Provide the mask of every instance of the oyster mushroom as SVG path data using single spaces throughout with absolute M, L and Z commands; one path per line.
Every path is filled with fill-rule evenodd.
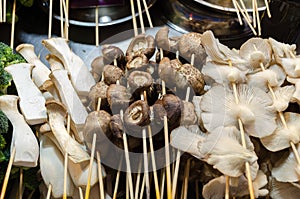
M 271 180 L 271 186 L 270 195 L 272 198 L 281 199 L 287 199 L 285 198 L 294 199 L 298 199 L 300 196 L 300 186 L 299 182 L 297 183 L 290 183 L 280 182 L 273 178 Z
M 109 65 L 114 63 L 114 60 L 116 60 L 118 64 L 123 64 L 125 60 L 125 57 L 123 51 L 119 48 L 115 46 L 109 45 L 104 45 L 103 44 L 102 49 L 103 60 L 106 65 Z
M 274 56 L 276 61 L 278 62 L 278 59 L 281 58 L 290 58 L 294 55 L 296 54 L 296 45 L 294 44 L 291 45 L 279 42 L 272 38 L 270 38 L 268 39 L 273 51 Z
M 142 100 L 138 100 L 129 106 L 126 110 L 124 114 L 123 119 L 127 132 L 132 133 L 138 133 L 141 135 L 136 137 L 141 137 L 142 129 L 144 127 L 145 127 L 150 124 L 150 108 L 147 103 L 147 102 Z
M 288 86 L 286 86 L 277 88 L 274 92 L 276 99 L 273 99 L 273 103 L 272 107 L 278 112 L 282 112 L 286 110 L 288 108 L 289 104 L 292 100 L 293 96 L 295 92 L 295 87 L 292 85 Z M 272 95 L 271 92 L 270 95 Z
M 20 109 L 26 120 L 30 125 L 40 124 L 47 121 L 47 114 L 45 104 L 45 99 L 41 92 L 33 82 L 31 78 L 31 72 L 33 68 L 33 65 L 26 63 L 22 63 L 18 64 L 14 64 L 6 67 L 5 70 L 12 75 L 15 84 L 20 98 Z
M 88 96 L 90 101 L 89 106 L 92 110 L 96 110 L 97 104 L 98 103 L 98 99 L 101 98 L 101 107 L 106 107 L 104 106 L 108 105 L 107 98 L 107 90 L 109 86 L 103 81 L 99 81 L 101 82 L 96 83 L 91 89 Z
M 32 70 L 32 78 L 37 87 L 39 88 L 42 86 L 44 82 L 50 79 L 49 77 L 50 71 L 48 67 L 43 64 L 37 56 L 34 51 L 34 46 L 31 44 L 21 44 L 16 47 L 16 51 L 20 53 L 26 60 L 29 63 L 34 65 L 35 66 Z
M 15 149 L 15 156 L 13 161 L 13 165 L 19 166 L 30 167 L 36 167 L 39 156 L 39 146 L 35 136 L 28 124 L 26 122 L 23 116 L 19 113 L 18 108 L 18 103 L 19 97 L 12 95 L 2 95 L 0 98 L 0 108 L 10 121 L 12 124 L 13 128 L 11 146 L 11 154 L 14 147 Z
M 81 142 L 83 141 L 82 132 L 83 127 L 85 123 L 85 120 L 88 114 L 85 108 L 75 90 L 71 82 L 68 77 L 68 72 L 65 70 L 56 70 L 51 73 L 50 77 L 52 81 L 57 89 L 62 102 L 66 107 L 71 118 L 71 127 L 73 131 L 75 134 L 77 140 Z
M 154 38 L 150 35 L 141 34 L 136 36 L 135 36 L 130 43 L 126 52 L 126 56 L 127 60 L 131 60 L 133 57 L 137 56 L 144 55 L 149 59 L 152 57 L 155 51 L 155 42 Z
M 53 54 L 61 60 L 66 70 L 69 72 L 71 81 L 75 89 L 78 94 L 79 95 L 83 97 L 87 96 L 90 89 L 95 83 L 95 81 L 88 68 L 85 64 L 81 59 L 81 58 L 72 52 L 67 43 L 67 40 L 63 38 L 51 38 L 42 41 L 43 45 Z
M 57 147 L 51 140 L 51 139 L 46 136 L 48 135 L 41 135 L 39 136 L 40 142 L 40 169 L 43 180 L 47 187 L 50 185 L 52 186 L 52 196 L 56 198 L 62 198 L 64 193 L 64 181 L 62 180 L 62 176 L 64 176 L 64 158 L 63 156 Z M 75 188 L 71 178 L 69 172 L 67 174 L 66 185 L 67 189 L 66 190 L 66 195 L 71 197 L 73 193 Z
M 299 135 L 300 129 L 299 125 L 300 119 L 300 114 L 296 113 L 289 112 L 285 112 L 284 115 L 285 120 L 288 127 L 289 128 L 285 128 L 285 127 L 282 123 L 278 121 L 277 123 L 278 127 L 276 129 L 271 135 L 263 137 L 260 139 L 262 144 L 269 150 L 273 152 L 279 151 L 290 147 L 290 142 L 296 144 L 300 142 L 300 133 Z
M 287 81 L 295 85 L 295 91 L 292 97 L 292 101 L 295 102 L 297 102 L 299 105 L 300 101 L 300 78 L 293 78 L 288 76 L 287 79 Z
M 239 104 L 237 105 L 234 98 L 233 91 L 223 86 L 215 86 L 210 89 L 206 94 L 204 94 L 200 103 L 200 107 L 203 113 L 201 114 L 204 126 L 209 132 L 220 126 L 230 126 L 235 125 L 238 129 L 238 124 L 237 122 L 238 118 L 242 120 L 246 133 L 252 136 L 260 138 L 270 135 L 273 133 L 277 126 L 275 119 L 276 119 L 276 111 L 272 107 L 273 101 L 270 95 L 269 95 L 260 89 L 259 88 L 251 87 L 242 84 L 237 86 L 237 91 L 239 98 Z
M 106 65 L 104 68 L 104 73 L 103 71 L 104 78 L 104 82 L 108 85 L 112 84 L 116 84 L 117 81 L 121 79 L 124 74 L 122 70 L 118 67 L 113 65 Z
M 144 90 L 148 90 L 152 84 L 153 82 L 152 76 L 149 73 L 141 71 L 132 71 L 128 77 L 128 84 L 131 90 L 134 91 L 140 92 Z
M 298 57 L 294 58 L 279 58 L 277 62 L 281 65 L 288 76 L 292 78 L 296 78 L 300 77 L 300 58 Z
M 126 68 L 129 70 L 133 69 L 137 69 L 141 68 L 145 65 L 148 64 L 148 58 L 143 54 L 141 54 L 141 55 L 133 57 L 132 59 L 128 60 L 127 65 L 126 63 Z
M 257 38 L 252 38 L 248 40 L 240 47 L 239 55 L 248 62 L 250 68 L 248 68 L 254 71 L 259 70 L 260 70 L 260 65 L 261 63 L 266 67 L 270 66 L 270 64 L 272 57 L 272 49 L 267 39 Z
M 182 35 L 178 42 L 178 48 L 180 55 L 186 59 L 187 60 L 191 60 L 192 54 L 194 54 L 195 58 L 194 66 L 197 68 L 201 69 L 206 60 L 207 55 L 204 48 L 203 48 L 201 39 L 203 34 L 192 32 L 190 33 L 189 33 Z

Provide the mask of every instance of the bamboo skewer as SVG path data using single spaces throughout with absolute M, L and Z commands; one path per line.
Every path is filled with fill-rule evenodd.
M 245 162 L 246 171 L 246 175 L 248 182 L 248 186 L 250 195 L 250 199 L 254 199 L 254 193 L 252 179 L 251 177 L 250 166 L 249 162 Z M 242 122 L 240 118 L 238 118 L 239 129 L 240 131 L 242 143 L 242 146 L 245 148 L 247 148 L 246 144 L 245 137 L 244 127 Z M 239 100 L 237 91 L 237 87 L 236 83 L 232 82 L 233 91 L 235 99 L 236 104 L 239 104 Z M 229 66 L 232 67 L 232 63 L 229 59 Z
M 161 187 L 160 185 L 161 189 L 160 188 L 161 191 L 161 198 L 159 199 L 163 199 L 164 197 L 164 192 L 165 178 L 165 169 L 163 169 L 161 175 L 162 175 L 161 180 Z
M 53 0 L 50 0 L 49 7 L 49 16 L 48 31 L 48 38 L 51 38 L 52 26 L 52 19 L 53 5 Z
M 96 6 L 95 11 L 95 35 L 96 47 L 100 46 L 99 45 L 99 11 L 98 6 Z
M 2 0 L 0 0 L 0 23 L 4 22 L 3 18 L 4 12 L 3 3 L 2 5 Z
M 63 5 L 62 1 L 64 0 L 60 0 L 60 19 L 61 33 L 61 37 L 64 38 L 64 30 L 63 17 L 64 19 L 63 14 Z
M 92 146 L 90 160 L 89 167 L 88 178 L 87 187 L 86 185 L 85 199 L 89 199 L 90 193 L 91 181 L 92 169 L 94 158 L 95 153 L 96 139 L 97 135 L 95 132 L 93 135 Z
M 6 0 L 3 0 L 3 22 L 6 22 Z
M 237 2 L 234 0 L 232 0 L 232 2 L 234 6 L 235 10 L 237 14 L 237 15 L 240 25 L 243 25 L 243 22 L 241 18 L 239 10 L 237 6 Z
M 1 192 L 0 199 L 4 199 L 4 198 L 6 191 L 7 186 L 10 174 L 12 166 L 15 156 L 16 150 L 15 145 L 12 150 L 12 153 L 11 153 L 8 165 L 4 179 Z
M 23 191 L 23 169 L 24 168 L 20 167 L 20 171 L 19 184 L 19 190 L 18 191 L 19 199 L 22 199 Z
M 188 159 L 187 161 L 186 168 L 186 172 L 184 178 L 184 187 L 183 191 L 184 189 L 183 199 L 187 199 L 188 189 L 188 184 L 190 169 L 190 163 L 191 159 Z
M 143 195 L 145 184 L 146 179 L 145 181 L 145 174 L 143 177 L 141 190 L 140 194 L 140 198 L 138 199 L 142 199 L 143 197 Z
M 146 33 L 145 32 L 144 24 L 143 20 L 143 16 L 141 6 L 140 0 L 137 0 L 138 10 L 139 16 L 141 27 L 142 34 Z
M 265 0 L 265 4 L 267 12 L 268 17 L 271 18 L 271 14 L 269 6 L 269 4 L 268 0 Z M 256 4 L 257 4 L 257 3 L 256 2 Z
M 195 183 L 196 199 L 199 199 L 199 189 L 198 180 L 196 180 Z
M 67 199 L 67 182 L 66 184 L 67 179 L 67 175 L 68 169 L 67 171 L 68 163 L 68 154 L 66 151 L 64 158 L 64 177 L 63 192 L 63 199 Z
M 229 199 L 230 189 L 229 185 L 230 186 L 229 184 L 230 178 L 229 176 L 225 176 L 226 180 L 225 189 L 225 199 Z
M 65 19 L 66 19 L 64 28 L 65 30 L 65 37 L 68 41 L 69 39 L 69 0 L 66 0 L 66 2 L 63 0 L 63 4 L 65 2 L 64 8 L 65 12 Z
M 138 199 L 139 188 L 140 184 L 141 168 L 141 159 L 139 163 L 137 178 L 136 180 L 135 195 L 135 199 Z
M 256 28 L 256 8 L 255 10 L 256 6 L 254 5 L 256 5 L 255 1 L 256 3 L 256 0 L 252 0 L 252 13 L 253 23 L 253 27 Z
M 121 158 L 119 163 L 118 170 L 116 177 L 116 179 L 113 195 L 113 199 L 116 199 L 117 195 L 118 185 L 119 184 L 120 172 L 122 164 L 122 158 Z
M 160 192 L 159 187 L 157 174 L 156 167 L 156 163 L 155 159 L 153 143 L 152 136 L 152 130 L 150 125 L 149 124 L 148 129 L 149 138 L 150 150 L 152 163 L 154 179 L 155 190 L 156 194 L 156 199 L 160 199 Z
M 15 26 L 16 6 L 16 0 L 14 0 L 13 5 L 12 14 L 12 18 L 11 31 L 11 35 L 10 46 L 13 50 L 14 46 L 14 40 Z
M 143 0 L 143 4 L 145 9 L 146 15 L 147 16 L 150 28 L 153 28 L 153 26 L 151 18 L 149 13 L 148 6 L 146 2 L 146 0 Z
M 50 199 L 51 196 L 52 186 L 50 183 L 48 186 L 48 189 L 46 199 Z
M 245 14 L 247 18 L 250 22 L 251 24 L 252 21 L 249 15 L 246 7 L 243 0 L 239 0 L 241 5 L 241 7 L 243 10 L 243 11 Z
M 79 195 L 80 199 L 81 199 L 85 198 L 83 196 L 83 192 L 81 187 L 77 188 L 79 189 Z
M 128 173 L 126 173 L 126 199 L 129 199 L 129 182 Z
M 137 36 L 138 35 L 137 24 L 135 14 L 134 1 L 132 0 L 130 0 L 131 8 L 132 16 L 133 24 L 134 32 L 134 36 Z
M 261 34 L 261 25 L 260 18 L 259 14 L 258 9 L 257 1 L 255 1 L 255 7 L 256 17 L 258 29 L 258 36 L 262 35 Z

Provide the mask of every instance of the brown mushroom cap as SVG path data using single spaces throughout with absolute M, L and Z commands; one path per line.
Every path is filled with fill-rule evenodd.
M 161 79 L 165 81 L 168 87 L 172 87 L 176 86 L 176 83 L 174 82 L 176 74 L 175 70 L 172 66 L 171 64 L 171 60 L 167 57 L 165 57 L 160 61 L 158 69 L 158 73 Z M 174 62 L 174 66 L 176 66 L 178 64 Z
M 128 83 L 131 89 L 131 90 L 136 91 L 134 90 L 139 90 L 139 91 L 148 89 L 151 85 L 153 82 L 152 76 L 149 73 L 141 71 L 135 71 L 131 73 L 130 74 L 128 78 Z
M 125 57 L 123 51 L 119 48 L 115 46 L 108 45 L 104 45 L 102 48 L 102 52 L 104 63 L 108 65 L 113 63 L 115 58 L 117 61 L 117 63 L 123 63 L 125 61 Z
M 103 56 L 99 56 L 97 57 L 92 61 L 91 66 L 92 70 L 91 71 L 97 74 L 101 77 L 105 64 L 104 63 Z
M 121 78 L 124 74 L 122 70 L 118 67 L 113 65 L 106 65 L 104 68 L 104 74 L 103 72 L 104 78 L 105 83 L 109 85 L 112 84 L 116 84 L 117 80 L 120 80 Z
M 166 51 L 170 51 L 170 44 L 168 36 L 169 32 L 169 28 L 166 26 L 162 27 L 156 34 L 155 37 L 155 41 L 158 48 L 160 49 L 160 48 Z
M 126 65 L 126 68 L 129 70 L 133 69 L 137 69 L 141 68 L 148 63 L 148 59 L 145 55 L 141 54 L 142 55 L 136 56 L 134 57 L 129 60 L 128 61 Z
M 183 101 L 183 109 L 181 114 L 181 118 L 180 125 L 183 126 L 188 126 L 196 124 L 198 119 L 196 114 L 194 110 L 195 110 L 195 108 L 193 104 L 193 103 L 185 101 Z
M 162 107 L 155 107 L 157 111 L 158 110 L 159 110 L 158 115 L 160 115 L 159 117 L 163 116 L 160 112 L 164 113 L 165 112 L 160 110 L 163 108 L 166 111 L 169 124 L 170 124 L 169 127 L 171 128 L 175 128 L 179 126 L 180 124 L 181 112 L 183 108 L 183 106 L 182 102 L 180 98 L 172 94 L 167 94 L 162 97 L 162 98 L 157 100 L 155 103 L 156 104 L 162 106 Z M 154 114 L 157 114 L 155 110 L 154 109 Z
M 135 133 L 133 134 L 137 136 L 135 137 L 141 137 L 142 135 L 142 128 L 149 124 L 150 124 L 150 108 L 147 103 L 147 102 L 142 100 L 138 100 L 129 106 L 126 110 L 123 117 L 125 126 L 127 130 L 128 134 Z
M 100 99 L 101 97 L 101 104 L 103 105 L 107 105 L 107 90 L 109 86 L 102 81 L 99 82 L 95 84 L 95 85 L 91 87 L 88 97 L 90 101 L 89 107 L 93 109 L 91 110 L 96 110 L 97 105 L 99 97 Z
M 112 84 L 108 87 L 107 92 L 107 99 L 111 109 L 113 113 L 119 113 L 121 109 L 128 107 L 128 103 L 129 105 L 131 95 L 130 94 L 127 90 L 127 88 L 121 85 L 113 84 Z
M 101 111 L 94 111 L 90 113 L 89 114 L 86 120 L 83 131 L 83 135 L 84 137 L 85 143 L 88 149 L 91 150 L 94 132 L 95 133 L 97 134 L 96 143 L 96 150 L 100 151 L 101 148 L 101 154 L 106 154 L 110 152 L 108 151 L 104 151 L 105 147 L 104 147 L 106 139 L 103 139 L 103 135 L 109 138 L 113 137 L 112 136 L 109 124 L 110 124 L 111 116 L 110 114 L 103 110 L 99 110 Z
M 178 42 L 178 49 L 180 53 L 180 55 L 189 61 L 191 60 L 191 57 L 193 53 L 195 57 L 195 61 L 194 65 L 198 68 L 202 68 L 203 65 L 206 59 L 207 55 L 204 48 L 201 43 L 201 40 L 202 34 L 193 32 L 191 33 L 190 33 L 182 35 Z
M 131 43 L 130 43 L 126 52 L 126 56 L 127 60 L 129 60 L 136 56 L 139 56 L 143 54 L 149 59 L 152 57 L 155 51 L 155 41 L 153 37 L 149 35 L 146 36 L 145 34 L 142 34 L 138 35 L 132 39 Z

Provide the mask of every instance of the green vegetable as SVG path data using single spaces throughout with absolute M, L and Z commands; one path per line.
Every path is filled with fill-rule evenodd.
M 9 126 L 9 124 L 8 119 L 4 113 L 0 110 L 0 135 L 8 132 Z M 1 148 L 1 143 L 0 145 L 0 150 Z

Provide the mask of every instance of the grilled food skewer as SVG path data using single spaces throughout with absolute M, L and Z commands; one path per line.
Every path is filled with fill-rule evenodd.
M 12 15 L 12 19 L 11 30 L 11 35 L 10 46 L 13 50 L 14 46 L 14 42 L 15 26 L 16 10 L 16 0 L 13 1 Z
M 49 5 L 49 15 L 48 30 L 48 38 L 51 38 L 52 32 L 52 19 L 53 5 L 53 0 L 50 0 Z
M 141 6 L 141 4 L 140 0 L 137 0 L 138 10 L 140 22 L 142 34 L 146 33 L 145 32 L 145 30 L 143 18 Z
M 20 172 L 19 179 L 19 190 L 18 191 L 19 199 L 22 199 L 23 191 L 23 178 L 24 174 L 23 176 L 24 172 L 23 174 L 23 169 L 24 168 L 20 167 L 19 172 Z
M 131 8 L 132 17 L 134 32 L 134 36 L 137 36 L 138 34 L 137 24 L 136 20 L 135 11 L 134 4 L 134 0 L 130 0 Z

